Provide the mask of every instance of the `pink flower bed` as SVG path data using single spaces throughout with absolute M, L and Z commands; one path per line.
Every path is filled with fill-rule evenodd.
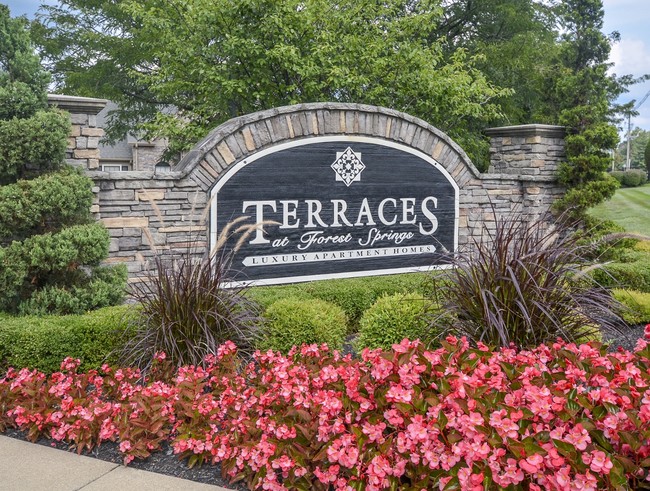
M 21 428 L 32 440 L 42 436 L 74 443 L 80 453 L 107 440 L 118 441 L 126 464 L 135 458 L 145 458 L 167 440 L 190 465 L 221 462 L 222 472 L 233 481 L 244 480 L 251 489 L 282 490 L 375 490 L 486 489 L 575 490 L 638 489 L 650 482 L 650 347 L 641 339 L 635 352 L 607 353 L 598 345 L 577 345 L 560 342 L 531 350 L 470 348 L 464 339 L 448 338 L 440 349 L 428 352 L 417 342 L 404 341 L 388 352 L 365 350 L 360 360 L 343 356 L 324 347 L 304 346 L 285 357 L 274 353 L 257 353 L 256 362 L 240 370 L 235 346 L 229 343 L 206 361 L 206 368 L 188 366 L 173 370 L 160 355 L 156 367 L 143 383 L 137 370 L 105 367 L 99 372 L 77 373 L 78 361 L 65 359 L 61 371 L 48 377 L 36 371 L 10 369 L 0 381 L 0 432 L 9 427 Z

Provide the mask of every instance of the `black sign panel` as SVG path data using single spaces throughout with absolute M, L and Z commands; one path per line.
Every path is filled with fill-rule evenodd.
M 216 184 L 212 192 L 211 246 L 215 247 L 220 233 L 227 229 L 229 237 L 224 246 L 233 253 L 233 266 L 239 273 L 237 280 L 270 284 L 317 279 L 385 274 L 428 269 L 446 264 L 450 253 L 457 248 L 458 188 L 446 171 L 431 158 L 408 147 L 372 138 L 321 137 L 284 144 L 258 153 L 231 167 Z

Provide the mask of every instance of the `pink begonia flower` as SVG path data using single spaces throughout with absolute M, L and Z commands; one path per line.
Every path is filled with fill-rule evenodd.
M 589 456 L 590 457 L 589 462 L 584 463 L 590 465 L 591 470 L 597 473 L 609 474 L 610 470 L 613 468 L 613 464 L 604 452 L 596 450 L 593 450 Z M 584 462 L 584 455 L 583 460 Z
M 649 340 L 650 340 L 650 323 L 648 324 L 646 324 L 644 330 L 644 337 Z
M 537 454 L 533 454 L 525 459 L 521 459 L 519 462 L 519 466 L 528 473 L 533 474 L 539 472 L 543 465 L 545 459 L 541 455 Z

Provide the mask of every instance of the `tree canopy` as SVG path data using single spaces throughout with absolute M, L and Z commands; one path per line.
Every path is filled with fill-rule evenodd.
M 416 115 L 445 131 L 462 144 L 481 169 L 485 170 L 487 143 L 481 133 L 485 127 L 502 124 L 543 123 L 568 125 L 574 137 L 587 131 L 599 134 L 587 143 L 570 139 L 569 165 L 562 174 L 563 183 L 574 187 L 602 177 L 604 156 L 598 153 L 615 146 L 615 131 L 611 123 L 616 110 L 612 102 L 630 80 L 609 75 L 607 61 L 611 40 L 602 33 L 602 0 L 569 0 L 553 3 L 536 0 L 294 0 L 249 0 L 234 2 L 227 0 L 59 0 L 58 7 L 44 7 L 40 22 L 32 27 L 60 90 L 71 94 L 110 98 L 120 106 L 108 130 L 113 139 L 136 127 L 145 137 L 168 137 L 172 153 L 187 148 L 223 121 L 245 113 L 293 103 L 324 101 L 358 102 L 385 106 Z M 585 151 L 592 156 L 583 161 L 575 157 Z M 578 175 L 567 171 L 579 167 Z
M 301 102 L 332 101 L 367 103 L 391 107 L 423 118 L 463 141 L 474 131 L 502 118 L 499 103 L 511 90 L 493 85 L 477 67 L 482 56 L 469 54 L 465 48 L 443 49 L 443 39 L 431 37 L 431 28 L 441 21 L 443 10 L 438 1 L 306 0 L 231 2 L 227 0 L 190 0 L 182 2 L 163 2 L 159 0 L 122 0 L 115 2 L 64 0 L 59 8 L 48 8 L 41 39 L 62 90 L 72 93 L 108 97 L 120 103 L 119 123 L 113 128 L 119 133 L 135 123 L 149 135 L 170 137 L 175 149 L 186 148 L 216 125 L 232 117 L 254 111 Z M 158 109 L 171 106 L 177 109 L 175 115 Z

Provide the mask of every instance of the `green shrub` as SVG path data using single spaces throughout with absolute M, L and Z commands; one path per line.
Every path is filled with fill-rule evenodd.
M 317 298 L 337 305 L 343 309 L 349 322 L 348 332 L 356 331 L 360 319 L 363 313 L 375 303 L 377 299 L 385 295 L 396 293 L 414 292 L 424 294 L 431 294 L 431 275 L 423 273 L 410 273 L 404 274 L 318 281 L 298 284 L 251 288 L 247 294 L 265 309 L 279 299 L 290 297 L 309 298 Z
M 609 288 L 619 288 L 635 290 L 642 292 L 650 292 L 650 260 L 645 259 L 632 262 L 615 262 L 606 264 L 602 267 L 593 270 L 591 274 L 595 281 L 602 286 Z
M 624 172 L 622 183 L 622 187 L 638 187 L 641 183 L 641 179 L 638 173 L 634 171 L 630 170 Z
M 51 313 L 60 315 L 77 314 L 104 307 L 121 304 L 124 300 L 125 292 L 124 286 L 127 280 L 128 274 L 126 265 L 119 265 L 108 268 L 104 267 L 95 268 L 89 277 L 85 272 L 79 272 L 80 275 L 86 276 L 85 280 L 79 280 L 71 287 L 66 288 L 54 286 L 46 287 L 37 291 L 28 299 L 20 303 L 17 311 L 22 315 L 44 315 Z
M 634 249 L 641 252 L 650 253 L 650 240 L 640 240 L 634 245 Z
M 94 308 L 119 303 L 123 296 L 126 279 L 123 268 L 117 268 L 113 273 L 107 268 L 89 268 L 96 265 L 108 255 L 109 234 L 101 223 L 69 226 L 58 232 L 31 236 L 21 242 L 16 241 L 5 248 L 0 248 L 0 309 L 14 313 L 21 311 L 25 313 L 78 313 Z M 113 289 L 111 293 L 106 292 L 107 288 Z M 52 306 L 52 310 L 47 309 L 47 305 Z
M 0 187 L 0 243 L 24 239 L 27 235 L 40 234 L 61 228 L 64 223 L 69 225 L 89 222 L 88 211 L 92 203 L 93 196 L 91 191 L 92 181 L 80 172 L 70 167 L 61 171 L 41 176 L 31 180 L 22 180 L 10 185 Z
M 439 334 L 430 327 L 432 308 L 431 304 L 420 295 L 404 293 L 397 293 L 379 298 L 369 309 L 365 311 L 360 321 L 359 334 L 354 346 L 359 351 L 366 347 L 374 349 L 381 348 L 386 350 L 390 349 L 392 345 L 400 342 L 405 338 L 412 340 L 419 339 L 426 343 L 430 342 Z
M 6 8 L 0 8 L 1 39 L 0 68 L 0 309 L 10 313 L 25 312 L 78 312 L 120 300 L 127 282 L 120 271 L 108 278 L 93 278 L 95 267 L 108 256 L 110 238 L 103 226 L 95 222 L 90 211 L 93 196 L 91 179 L 66 164 L 66 150 L 71 129 L 70 115 L 56 109 L 48 109 L 47 87 L 51 76 L 41 67 L 40 58 L 35 51 L 24 19 L 11 18 Z M 115 283 L 118 278 L 124 278 L 120 286 Z
M 616 179 L 623 187 L 636 187 L 645 184 L 647 181 L 647 172 L 639 169 L 630 169 L 632 170 L 620 171 L 614 171 L 609 174 Z
M 650 293 L 646 292 L 641 292 L 633 290 L 615 289 L 612 292 L 613 296 L 620 302 L 627 307 L 627 310 L 623 312 L 623 318 L 625 322 L 631 325 L 636 325 L 650 322 Z
M 614 171 L 610 172 L 611 177 L 615 178 L 622 186 L 625 174 L 625 172 L 623 171 Z
M 59 316 L 32 316 L 14 317 L 6 316 L 0 317 L 0 368 L 4 369 L 9 366 L 20 368 L 26 367 L 47 372 L 58 371 L 62 360 L 67 356 L 81 359 L 83 370 L 98 368 L 105 362 L 117 362 L 116 353 L 119 349 L 130 319 L 137 315 L 137 309 L 132 306 L 118 306 L 105 308 L 81 315 Z
M 70 128 L 70 121 L 68 116 L 58 111 L 38 111 L 30 118 L 18 119 L 0 120 L 0 184 L 9 183 L 18 179 L 33 177 L 40 173 L 60 168 L 65 157 L 66 146 Z
M 155 261 L 156 269 L 144 282 L 133 284 L 133 295 L 141 306 L 141 315 L 135 322 L 133 336 L 126 344 L 121 357 L 122 363 L 137 366 L 146 370 L 153 361 L 155 353 L 163 350 L 171 362 L 177 365 L 200 365 L 207 354 L 215 354 L 220 345 L 227 341 L 235 343 L 242 355 L 251 355 L 262 319 L 258 316 L 258 306 L 244 295 L 245 288 L 225 288 L 231 280 L 228 258 L 221 254 L 211 259 L 206 257 L 199 260 L 189 254 L 169 264 L 157 257 Z
M 265 313 L 267 322 L 259 348 L 266 350 L 271 349 L 286 353 L 295 345 L 327 343 L 331 349 L 342 349 L 345 339 L 347 319 L 343 310 L 334 304 L 318 299 L 307 299 L 296 297 L 288 297 L 279 300 L 270 306 Z
M 586 215 L 581 227 L 573 234 L 577 245 L 583 248 L 584 258 L 597 262 L 610 261 L 619 261 L 622 254 L 626 254 L 638 242 L 636 239 L 630 238 L 623 227 L 610 220 L 605 220 L 588 215 Z

